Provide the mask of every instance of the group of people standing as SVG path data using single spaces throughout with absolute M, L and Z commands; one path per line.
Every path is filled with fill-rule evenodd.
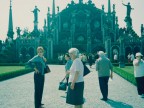
M 69 51 L 69 57 L 68 54 L 65 54 L 65 57 L 67 61 L 65 67 L 66 73 L 66 77 L 68 74 L 68 77 L 66 78 L 70 79 L 66 81 L 68 81 L 68 87 L 66 99 L 66 103 L 70 104 L 75 106 L 75 108 L 82 108 L 84 103 L 84 97 L 83 99 L 84 89 L 84 75 L 83 77 L 84 72 L 85 58 L 82 58 L 87 56 L 83 55 L 79 55 L 79 50 L 75 48 L 71 48 Z M 104 52 L 103 51 L 99 51 L 98 53 L 99 57 L 96 61 L 96 70 L 98 73 L 100 89 L 103 97 L 101 100 L 106 101 L 108 100 L 108 83 L 109 77 L 113 78 L 113 68 L 112 64 L 108 58 L 106 57 Z
M 68 88 L 66 93 L 66 103 L 69 104 L 70 104 L 75 106 L 75 108 L 83 108 L 84 100 L 83 93 L 84 95 L 84 64 L 81 57 L 80 56 L 79 50 L 76 48 L 73 48 L 69 49 L 68 53 L 65 54 L 65 60 L 67 61 L 65 65 L 66 76 Z M 43 47 L 38 47 L 37 50 L 37 55 L 30 59 L 27 64 L 34 69 L 34 98 L 35 108 L 44 108 L 42 102 L 42 97 L 43 93 L 44 83 L 45 78 L 44 69 L 46 66 L 46 58 L 42 55 L 44 54 L 44 50 Z M 96 63 L 96 69 L 98 72 L 100 88 L 103 96 L 104 97 L 100 100 L 107 101 L 108 93 L 108 82 L 109 76 L 113 77 L 112 76 L 112 65 L 109 59 L 104 56 L 104 52 L 100 51 L 102 52 L 99 52 L 99 58 Z M 106 71 L 104 73 L 104 69 L 103 71 L 102 66 L 105 65 L 105 67 Z M 110 70 L 111 70 L 111 74 L 110 74 Z
M 97 52 L 96 54 L 90 53 L 89 54 L 83 53 L 79 53 L 79 56 L 84 64 L 88 63 L 91 69 L 92 65 L 96 62 L 95 61 L 98 57 Z M 65 54 L 58 54 L 58 60 L 59 64 L 63 64 L 61 65 L 65 64 L 66 60 L 65 58 Z
M 76 48 L 71 48 L 64 56 L 66 61 L 65 68 L 67 83 L 68 89 L 67 87 L 66 98 L 66 103 L 69 104 L 74 105 L 75 108 L 83 108 L 84 100 L 84 96 L 83 98 L 84 92 L 84 66 L 82 58 L 80 56 L 79 50 Z M 37 50 L 37 55 L 28 61 L 28 65 L 34 69 L 34 85 L 35 93 L 34 91 L 35 108 L 43 108 L 42 99 L 44 84 L 45 77 L 44 70 L 44 69 L 46 66 L 47 59 L 43 56 L 44 52 L 44 51 L 43 47 L 38 47 Z M 99 58 L 97 59 L 95 63 L 96 67 L 96 71 L 98 72 L 98 78 L 99 82 L 100 90 L 103 96 L 101 100 L 106 101 L 108 100 L 108 84 L 109 78 L 113 78 L 113 67 L 111 62 L 107 57 L 103 51 L 99 51 L 98 54 Z M 136 54 L 136 58 L 133 62 L 134 68 L 134 73 L 136 80 L 137 84 L 138 94 L 142 97 L 144 97 L 144 83 L 143 85 L 144 79 L 144 71 L 143 73 L 144 67 L 144 62 L 141 58 L 142 56 L 141 52 Z

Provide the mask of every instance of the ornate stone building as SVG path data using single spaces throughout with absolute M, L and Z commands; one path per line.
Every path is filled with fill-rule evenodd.
M 108 57 L 112 59 L 115 53 L 122 57 L 127 57 L 128 53 L 134 53 L 134 54 L 139 51 L 143 51 L 141 52 L 144 53 L 144 49 L 143 45 L 144 41 L 143 37 L 139 38 L 132 28 L 133 27 L 127 28 L 120 28 L 118 22 L 118 18 L 116 15 L 115 6 L 114 3 L 112 7 L 111 8 L 111 4 L 110 0 L 108 0 L 108 12 L 105 12 L 104 5 L 103 5 L 101 9 L 97 8 L 95 4 L 90 0 L 89 0 L 85 3 L 84 4 L 83 0 L 79 0 L 79 3 L 75 3 L 74 0 L 72 0 L 70 4 L 66 5 L 68 6 L 60 12 L 58 6 L 57 8 L 57 12 L 55 12 L 55 0 L 53 0 L 53 3 L 52 14 L 50 14 L 50 8 L 48 8 L 47 18 L 48 19 L 44 20 L 44 24 L 43 31 L 39 31 L 38 28 L 38 21 L 34 21 L 34 29 L 30 34 L 30 36 L 25 37 L 19 36 L 17 37 L 16 42 L 17 58 L 21 53 L 25 59 L 27 55 L 33 56 L 36 54 L 36 50 L 37 46 L 41 45 L 45 48 L 46 52 L 46 56 L 50 59 L 52 59 L 56 58 L 59 54 L 63 54 L 67 52 L 69 48 L 74 47 L 79 48 L 80 52 L 89 53 L 95 53 L 100 50 L 102 50 L 106 52 Z
M 102 9 L 98 9 L 95 4 L 93 4 L 91 0 L 87 0 L 89 1 L 87 3 L 83 3 L 83 1 L 81 0 L 77 4 L 72 0 L 70 4 L 68 4 L 66 8 L 60 12 L 58 10 L 58 12 L 55 17 L 52 24 L 53 24 L 51 29 L 52 31 L 54 46 L 54 52 L 58 51 L 57 50 L 62 53 L 67 51 L 69 48 L 74 47 L 78 48 L 81 52 L 90 53 L 95 53 L 100 50 L 102 50 L 106 51 L 108 56 L 110 57 L 112 56 L 111 47 L 112 45 L 113 47 L 113 43 L 117 41 L 119 37 L 118 34 L 119 30 L 118 26 L 118 22 L 116 18 L 115 5 L 113 5 L 113 10 L 111 13 L 111 7 L 110 0 L 109 1 L 108 8 L 108 12 L 105 12 L 104 10 L 104 6 L 102 6 Z M 117 47 L 118 49 L 119 52 L 119 47 Z

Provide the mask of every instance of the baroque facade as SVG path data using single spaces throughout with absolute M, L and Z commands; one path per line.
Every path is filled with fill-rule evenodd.
M 38 29 L 38 21 L 34 21 L 34 30 L 31 32 L 30 37 L 24 37 L 18 36 L 16 40 L 16 44 L 17 56 L 18 58 L 21 53 L 25 59 L 28 53 L 32 58 L 36 53 L 36 49 L 39 45 L 43 46 L 46 52 L 45 55 L 47 58 L 52 59 L 56 58 L 59 54 L 63 54 L 67 52 L 69 48 L 74 47 L 79 48 L 80 52 L 89 53 L 95 53 L 100 50 L 102 50 L 106 52 L 108 57 L 112 59 L 114 55 L 116 52 L 119 56 L 122 55 L 122 57 L 127 57 L 128 53 L 134 53 L 141 51 L 144 55 L 144 49 L 143 45 L 144 41 L 143 37 L 139 38 L 132 28 L 133 27 L 127 28 L 120 28 L 118 22 L 118 17 L 116 16 L 115 5 L 111 6 L 110 0 L 108 0 L 108 12 L 105 12 L 104 5 L 103 5 L 101 9 L 97 8 L 95 4 L 91 1 L 93 0 L 88 0 L 88 2 L 84 3 L 83 4 L 83 0 L 79 0 L 79 3 L 75 3 L 74 0 L 72 0 L 70 4 L 66 5 L 68 6 L 60 12 L 58 6 L 57 8 L 57 12 L 55 12 L 55 0 L 53 0 L 53 5 L 52 14 L 50 14 L 50 8 L 48 8 L 47 19 L 48 20 L 44 20 L 44 25 L 43 30 L 41 33 Z M 112 12 L 111 10 L 112 7 Z

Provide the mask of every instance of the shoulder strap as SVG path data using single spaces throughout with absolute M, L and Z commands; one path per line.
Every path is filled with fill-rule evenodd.
M 60 81 L 63 82 L 65 80 L 66 76 Z

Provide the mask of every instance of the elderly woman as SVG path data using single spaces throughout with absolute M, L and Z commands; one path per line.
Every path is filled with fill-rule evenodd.
M 144 60 L 142 59 L 143 55 L 139 52 L 137 53 L 136 54 L 136 60 L 135 58 L 133 62 L 134 70 L 134 75 L 136 80 L 137 86 L 138 95 L 142 98 L 144 98 Z
M 84 101 L 83 100 L 84 84 L 83 72 L 84 70 L 83 64 L 79 57 L 79 50 L 75 48 L 71 48 L 70 50 L 69 48 L 69 54 L 73 62 L 71 68 L 70 67 L 69 83 L 67 94 L 66 101 L 66 103 L 73 105 L 75 105 L 75 108 L 82 108 L 83 106 Z
M 37 55 L 33 57 L 33 58 L 28 61 L 28 65 L 32 68 L 34 69 L 34 90 L 35 88 L 34 96 L 35 104 L 35 108 L 43 108 L 41 107 L 42 103 L 41 104 L 42 99 L 44 84 L 45 75 L 44 74 L 44 68 L 46 67 L 46 63 L 44 62 L 46 62 L 46 58 L 44 58 L 43 53 L 44 55 L 44 51 L 43 47 L 38 47 L 37 50 Z

